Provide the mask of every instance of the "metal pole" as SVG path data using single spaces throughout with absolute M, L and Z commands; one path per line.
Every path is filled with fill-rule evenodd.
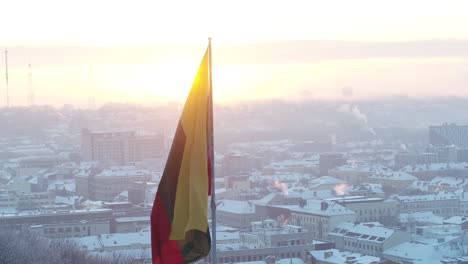
M 214 135 L 213 130 L 214 132 L 213 125 L 213 97 L 212 74 L 212 61 L 211 42 L 211 38 L 208 39 L 209 59 L 209 71 L 210 93 L 210 99 L 209 105 L 210 109 L 209 114 L 210 112 L 210 131 L 211 135 L 209 141 L 210 139 L 210 146 L 211 184 L 211 225 L 212 235 L 211 256 L 211 264 L 217 264 L 216 234 L 216 213 L 215 182 L 214 155 Z

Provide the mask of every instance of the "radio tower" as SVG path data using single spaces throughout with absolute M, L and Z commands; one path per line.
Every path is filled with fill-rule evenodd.
M 88 76 L 90 88 L 92 92 L 93 93 L 94 93 L 94 81 L 93 64 L 89 65 L 89 74 Z M 88 108 L 93 109 L 94 111 L 95 105 L 95 99 L 94 94 L 91 94 L 91 95 L 88 99 Z
M 30 62 L 28 65 L 28 81 L 29 89 L 28 98 L 28 102 L 29 106 L 33 106 L 34 104 L 34 94 L 32 82 L 32 68 Z
M 6 87 L 6 106 L 9 107 L 10 107 L 9 96 L 8 78 L 8 51 L 9 50 L 5 49 L 5 65 Z

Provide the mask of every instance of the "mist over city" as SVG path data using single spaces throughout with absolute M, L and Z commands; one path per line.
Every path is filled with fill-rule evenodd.
M 400 251 L 409 250 L 416 244 L 432 258 L 436 251 L 440 260 L 463 258 L 466 173 L 468 169 L 468 156 L 466 128 L 468 99 L 457 97 L 410 97 L 396 96 L 367 100 L 311 101 L 298 102 L 283 100 L 250 101 L 214 107 L 215 166 L 218 207 L 218 256 L 220 263 L 293 260 L 298 263 L 340 263 L 352 259 L 374 263 L 387 259 L 400 263 Z M 0 154 L 2 163 L 1 184 L 1 222 L 3 247 L 13 251 L 0 257 L 13 261 L 18 256 L 43 259 L 44 263 L 54 260 L 24 252 L 22 247 L 39 247 L 27 244 L 30 238 L 41 241 L 45 239 L 68 255 L 82 258 L 81 263 L 144 263 L 151 260 L 149 228 L 151 209 L 157 187 L 162 175 L 183 103 L 172 103 L 151 107 L 134 104 L 110 103 L 94 108 L 38 106 L 2 108 L 0 118 L 3 125 Z M 349 232 L 363 234 L 353 240 L 366 246 L 348 245 Z M 365 241 L 374 234 L 384 241 Z M 333 257 L 335 262 L 321 262 Z M 421 250 L 422 261 L 428 261 Z

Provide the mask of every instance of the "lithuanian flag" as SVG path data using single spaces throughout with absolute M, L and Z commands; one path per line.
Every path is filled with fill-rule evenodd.
M 211 182 L 213 151 L 211 80 L 209 65 L 210 61 L 210 45 L 207 50 L 202 60 L 179 121 L 164 171 L 156 195 L 151 216 L 151 235 L 153 264 L 176 264 L 193 262 L 206 256 L 210 251 L 211 238 L 208 229 L 208 198 L 211 188 Z

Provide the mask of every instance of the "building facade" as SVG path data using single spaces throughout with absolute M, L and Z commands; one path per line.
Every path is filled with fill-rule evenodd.
M 135 131 L 115 132 L 91 132 L 87 129 L 82 129 L 81 148 L 82 161 L 97 161 L 117 165 L 124 165 L 129 163 L 141 161 L 147 159 L 159 158 L 164 152 L 164 138 L 162 134 L 154 135 L 136 135 Z
M 429 164 L 433 163 L 437 163 L 439 162 L 438 157 L 439 157 L 437 153 L 397 153 L 394 158 L 395 162 L 395 168 L 398 169 L 402 168 L 408 165 Z
M 348 198 L 344 197 L 345 198 L 341 198 L 327 199 L 332 200 L 349 209 L 356 213 L 356 221 L 361 223 L 366 222 L 379 222 L 387 226 L 394 226 L 397 222 L 397 201 L 390 199 L 377 198 L 356 197 L 352 197 Z
M 317 200 L 308 200 L 304 205 L 294 206 L 289 207 L 290 213 L 290 223 L 294 225 L 300 226 L 306 229 L 313 234 L 314 239 L 328 240 L 328 233 L 339 223 L 348 221 L 355 222 L 356 220 L 356 213 L 349 209 L 348 209 L 337 203 L 333 202 Z
M 401 196 L 396 196 L 393 198 L 399 202 L 398 209 L 399 213 L 405 213 L 423 211 L 432 211 L 436 215 L 447 217 L 454 216 L 460 214 L 460 197 L 454 193 L 446 192 L 442 192 L 435 194 L 423 195 Z
M 463 126 L 452 124 L 445 124 L 438 126 L 429 126 L 429 140 L 431 144 L 436 146 L 445 145 L 455 145 L 459 147 L 468 147 L 468 126 L 464 125 Z
M 319 159 L 319 170 L 320 176 L 324 176 L 328 175 L 329 171 L 330 170 L 337 167 L 345 164 L 346 163 L 346 159 L 342 153 L 323 153 L 325 154 L 320 154 Z
M 93 200 L 97 200 L 110 202 L 119 194 L 123 191 L 129 189 L 132 184 L 136 182 L 146 182 L 150 180 L 151 176 L 149 171 L 137 169 L 133 166 L 117 166 L 115 167 L 111 167 L 95 175 L 93 174 L 78 174 L 76 177 L 76 190 L 77 194 Z
M 44 237 L 51 238 L 63 238 L 80 237 L 96 235 L 105 234 L 110 234 L 110 221 L 88 221 L 82 220 L 80 221 L 65 222 L 55 223 L 51 223 L 36 225 L 31 225 L 29 228 L 30 232 Z
M 217 214 L 217 222 L 229 226 L 241 229 L 247 229 L 250 227 L 250 223 L 260 220 L 259 216 L 255 212 L 255 206 L 252 202 L 248 201 L 224 200 L 218 205 L 216 210 Z
M 385 250 L 397 245 L 411 240 L 411 235 L 410 233 L 371 224 L 358 224 L 350 222 L 339 223 L 330 233 L 329 236 L 330 240 L 334 242 L 337 249 L 355 252 L 373 256 L 382 257 Z
M 400 171 L 388 171 L 386 172 L 382 172 L 375 174 L 371 175 L 368 179 L 368 183 L 379 184 L 392 193 L 399 193 L 403 192 L 414 182 L 418 179 L 414 176 L 408 173 Z
M 284 225 L 278 221 L 270 219 L 259 222 L 251 222 L 251 232 L 240 232 L 240 248 L 247 248 L 251 249 L 264 248 L 272 248 L 285 246 L 289 246 L 311 244 L 313 241 L 313 234 L 299 226 L 290 225 L 286 224 Z

